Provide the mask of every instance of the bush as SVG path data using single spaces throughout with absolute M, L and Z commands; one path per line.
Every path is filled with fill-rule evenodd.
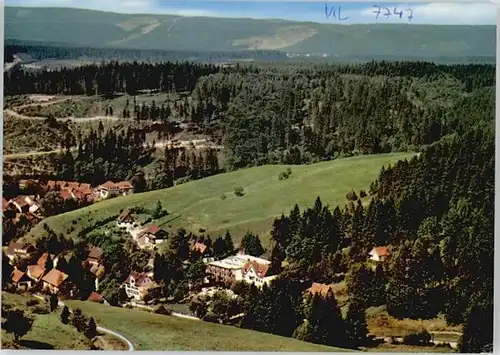
M 367 194 L 365 190 L 360 190 L 359 196 L 361 197 L 359 198 L 363 198 L 367 197 Z
M 403 344 L 416 346 L 421 345 L 428 345 L 431 341 L 431 337 L 430 333 L 426 330 L 416 333 L 412 333 L 403 337 Z
M 351 191 L 346 194 L 346 196 L 347 200 L 351 201 L 355 201 L 359 199 L 358 198 L 357 195 L 355 191 Z
M 290 168 L 287 168 L 286 171 L 282 172 L 278 175 L 279 180 L 281 180 L 288 179 L 291 174 L 292 173 Z
M 26 306 L 30 307 L 33 306 L 37 305 L 41 302 L 37 299 L 31 299 L 27 301 L 26 302 Z
M 50 312 L 50 311 L 47 306 L 41 305 L 37 305 L 32 311 L 32 313 L 37 314 L 43 315 L 45 314 L 49 314 Z
M 163 305 L 160 305 L 155 311 L 154 313 L 164 315 L 171 315 L 173 310 L 165 308 Z
M 225 200 L 227 198 L 225 194 L 222 194 L 220 198 L 222 199 L 220 200 Z
M 235 195 L 240 197 L 244 195 L 244 189 L 241 187 L 235 187 L 234 190 Z

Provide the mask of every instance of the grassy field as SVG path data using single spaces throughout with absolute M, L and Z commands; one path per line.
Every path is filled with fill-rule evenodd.
M 128 338 L 138 350 L 177 351 L 291 351 L 317 352 L 322 351 L 335 352 L 346 351 L 342 349 L 327 347 L 269 334 L 246 330 L 231 326 L 226 326 L 200 321 L 177 318 L 177 317 L 159 315 L 139 310 L 117 308 L 88 302 L 74 301 L 66 301 L 71 308 L 81 308 L 85 315 L 94 317 L 99 324 L 119 332 Z
M 202 229 L 213 236 L 229 230 L 237 242 L 248 229 L 260 234 L 264 242 L 274 219 L 283 213 L 288 214 L 296 202 L 302 209 L 313 204 L 317 196 L 321 197 L 323 203 L 331 206 L 344 205 L 346 193 L 351 190 L 367 189 L 372 181 L 377 178 L 381 167 L 412 156 L 411 152 L 391 154 L 355 157 L 309 165 L 297 166 L 271 165 L 239 170 L 180 185 L 167 189 L 120 197 L 97 203 L 89 207 L 49 218 L 33 228 L 28 236 L 36 236 L 43 233 L 43 223 L 47 223 L 55 232 L 74 237 L 91 223 L 119 214 L 121 210 L 140 206 L 153 210 L 158 200 L 170 214 L 154 222 L 165 229 L 182 227 L 197 233 Z M 277 175 L 288 167 L 292 168 L 292 175 L 286 180 L 279 180 Z M 244 188 L 244 196 L 239 197 L 235 195 L 234 188 L 238 186 Z M 104 225 L 103 229 L 109 228 L 114 222 Z
M 29 307 L 25 305 L 27 301 L 34 298 L 30 296 L 12 294 L 6 292 L 2 292 L 2 304 L 21 308 L 29 311 L 35 319 L 32 329 L 27 335 L 22 338 L 20 342 L 15 348 L 24 349 L 51 349 L 60 350 L 64 349 L 79 350 L 89 350 L 89 344 L 83 334 L 77 332 L 75 328 L 69 325 L 62 324 L 59 318 L 59 312 L 55 312 L 50 314 L 34 314 L 35 307 L 46 307 L 41 300 L 39 305 Z M 13 343 L 13 336 L 6 333 L 2 328 L 2 348 L 14 348 Z

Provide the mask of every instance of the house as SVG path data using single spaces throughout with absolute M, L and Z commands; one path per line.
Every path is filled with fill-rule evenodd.
M 37 266 L 38 265 L 43 268 L 45 268 L 45 267 L 47 260 L 51 260 L 53 263 L 53 267 L 57 267 L 57 262 L 58 264 L 59 259 L 56 255 L 45 252 L 40 257 L 37 262 Z
M 207 250 L 207 246 L 204 244 L 199 242 L 195 242 L 191 247 L 191 250 L 192 252 L 196 252 L 200 254 L 200 255 L 204 255 Z
M 116 222 L 117 227 L 122 228 L 130 229 L 136 226 L 136 222 L 133 211 L 125 211 L 121 213 Z
M 106 199 L 115 196 L 123 195 L 124 196 L 133 193 L 133 189 L 134 189 L 132 184 L 126 181 L 115 183 L 111 181 L 108 181 L 103 184 L 97 187 L 94 191 L 95 194 L 98 199 Z
M 374 247 L 369 253 L 369 259 L 374 261 L 377 262 L 383 262 L 387 260 L 387 258 L 389 258 L 391 254 L 390 248 L 388 247 L 383 246 L 381 247 Z
M 45 273 L 45 269 L 44 265 L 40 265 L 36 264 L 34 265 L 29 265 L 27 268 L 27 276 L 34 281 L 37 282 L 42 278 Z
M 143 300 L 148 293 L 150 289 L 157 286 L 151 277 L 144 273 L 132 272 L 125 281 L 123 285 L 124 285 L 127 296 L 136 300 Z
M 37 198 L 34 196 L 18 196 L 18 197 L 11 199 L 8 203 L 12 205 L 16 208 L 19 213 L 31 213 L 35 214 L 39 211 L 39 207 L 35 202 Z
M 243 281 L 243 269 L 248 262 L 255 262 L 262 265 L 270 265 L 270 261 L 252 256 L 241 254 L 237 254 L 237 255 L 226 258 L 222 260 L 208 262 L 207 267 L 207 274 L 209 275 L 209 279 L 217 283 L 229 284 L 235 281 Z
M 96 265 L 97 265 L 101 264 L 103 253 L 102 249 L 98 247 L 92 246 L 91 246 L 89 250 L 89 253 L 86 260 L 89 264 Z
M 15 268 L 11 275 L 11 280 L 18 290 L 20 290 L 27 291 L 30 287 L 31 289 L 31 281 L 29 277 L 23 272 Z
M 273 276 L 268 275 L 270 264 L 261 264 L 257 262 L 253 261 L 248 261 L 244 266 L 242 270 L 242 281 L 256 285 L 257 287 L 261 287 L 265 284 L 268 284 L 277 277 L 277 275 Z
M 92 302 L 108 304 L 100 293 L 93 291 L 89 296 L 86 300 Z
M 318 295 L 325 298 L 329 291 L 334 292 L 332 285 L 323 284 L 321 283 L 315 283 L 314 281 L 310 288 L 309 288 L 304 292 L 313 296 Z
M 67 281 L 68 275 L 54 268 L 47 273 L 42 279 L 43 285 L 42 289 L 46 292 L 53 293 L 51 294 L 56 294 L 60 292 L 64 292 L 68 283 Z
M 144 230 L 138 234 L 138 237 L 136 241 L 138 245 L 141 249 L 148 248 L 153 248 L 156 244 L 160 244 L 167 239 L 168 233 L 165 231 L 154 225 L 152 225 Z
M 25 243 L 13 242 L 11 242 L 8 247 L 5 253 L 11 262 L 13 261 L 15 257 L 18 257 L 24 259 L 31 259 L 33 256 L 37 251 L 37 250 L 33 245 Z

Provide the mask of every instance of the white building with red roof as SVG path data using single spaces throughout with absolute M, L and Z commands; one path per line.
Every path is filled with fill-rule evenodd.
M 369 259 L 374 261 L 377 262 L 383 262 L 387 260 L 390 257 L 391 253 L 390 247 L 386 246 L 382 246 L 378 247 L 374 247 L 369 253 Z
M 124 285 L 127 296 L 136 300 L 143 300 L 148 293 L 151 288 L 157 287 L 157 285 L 152 278 L 145 273 L 131 272 L 127 279 L 125 281 L 122 286 Z

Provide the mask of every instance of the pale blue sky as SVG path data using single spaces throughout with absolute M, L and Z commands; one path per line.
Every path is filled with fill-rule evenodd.
M 498 5 L 479 1 L 467 3 L 384 3 L 370 2 L 360 3 L 346 2 L 342 3 L 327 1 L 328 13 L 335 8 L 335 16 L 325 17 L 325 2 L 299 1 L 288 2 L 284 1 L 231 1 L 147 0 L 6 0 L 5 5 L 10 6 L 55 6 L 84 8 L 129 13 L 153 13 L 174 14 L 182 16 L 237 17 L 264 18 L 277 18 L 304 21 L 326 22 L 347 24 L 352 23 L 409 23 L 408 15 L 412 14 L 411 23 L 418 24 L 495 24 Z M 340 5 L 340 18 L 348 18 L 342 21 L 338 20 L 338 9 Z M 377 8 L 373 5 L 379 5 L 381 9 L 377 20 Z

